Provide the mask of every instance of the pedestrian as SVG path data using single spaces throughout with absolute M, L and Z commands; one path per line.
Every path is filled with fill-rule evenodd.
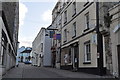
M 19 65 L 20 64 L 15 65 L 18 67 Z
M 68 59 L 67 61 L 68 57 L 68 54 L 65 54 L 64 57 L 65 66 L 68 62 Z

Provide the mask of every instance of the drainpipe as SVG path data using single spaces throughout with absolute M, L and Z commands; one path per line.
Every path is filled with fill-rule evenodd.
M 99 72 L 99 75 L 102 76 L 103 74 L 103 39 L 102 35 L 99 30 L 99 3 L 100 2 L 96 1 L 96 26 L 97 40 L 97 53 L 99 57 L 97 59 L 98 64 L 97 62 L 97 64 Z

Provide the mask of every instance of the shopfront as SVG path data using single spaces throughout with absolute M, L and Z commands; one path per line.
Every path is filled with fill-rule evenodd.
M 118 67 L 119 77 L 120 75 L 120 45 L 117 46 L 118 54 Z

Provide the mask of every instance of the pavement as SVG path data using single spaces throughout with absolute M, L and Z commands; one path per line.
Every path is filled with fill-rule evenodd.
M 68 70 L 64 70 L 48 67 L 37 67 L 29 65 L 22 63 L 20 63 L 19 66 L 12 69 L 3 76 L 2 78 L 113 78 L 110 76 L 102 76 L 90 74 L 79 72 L 73 72 Z

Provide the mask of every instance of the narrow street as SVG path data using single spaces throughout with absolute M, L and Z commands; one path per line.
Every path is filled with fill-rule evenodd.
M 46 67 L 37 67 L 29 65 L 25 65 L 24 63 L 20 63 L 19 66 L 20 67 L 16 67 L 12 69 L 2 77 L 5 78 L 112 78 L 109 76 L 101 76 L 103 77 L 96 75 L 89 74 L 78 72 L 74 72 L 66 70 L 62 70 L 54 68 Z
M 120 0 L 107 0 L 109 1 L 101 0 L 0 0 L 0 80 L 17 80 L 32 79 L 30 80 L 39 79 L 53 79 L 57 80 L 63 79 L 61 80 L 68 79 L 87 79 L 85 80 L 91 79 L 91 80 L 95 79 L 100 80 L 102 79 L 115 80 L 120 78 Z

